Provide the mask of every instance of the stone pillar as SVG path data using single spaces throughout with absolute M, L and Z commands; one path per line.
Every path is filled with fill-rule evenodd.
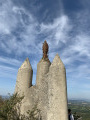
M 66 78 L 66 73 L 64 65 L 61 60 L 59 56 L 57 55 L 56 55 L 50 67 L 47 80 L 48 82 L 48 103 L 47 116 L 47 120 L 68 120 L 67 107 L 67 93 Z
M 27 94 L 28 92 L 28 87 L 29 89 L 32 85 L 32 79 L 33 71 L 28 58 L 27 58 L 21 66 L 18 71 L 17 79 L 16 83 L 15 94 L 17 91 L 18 94 L 23 95 Z
M 40 59 L 42 60 L 38 63 L 37 68 L 36 84 L 36 86 L 38 90 L 38 98 L 39 96 L 38 103 L 38 107 L 41 111 L 42 120 L 48 120 L 46 119 L 47 113 L 47 106 L 48 98 L 47 100 L 48 96 L 47 98 L 48 88 L 48 82 L 46 78 L 47 76 L 47 74 L 49 70 L 50 64 L 51 64 L 49 60 L 47 59 L 48 60 L 42 59 Z
M 43 86 L 42 85 L 42 83 L 46 74 L 48 73 L 50 65 L 51 64 L 48 58 L 48 51 L 49 47 L 46 41 L 44 41 L 42 48 L 43 52 L 43 56 L 39 63 L 38 63 L 37 67 L 37 71 L 36 82 L 36 86 Z M 39 87 L 39 88 L 40 88 L 41 87 Z
M 42 83 L 45 78 L 44 78 L 47 73 L 48 73 L 50 65 L 51 64 L 49 60 L 47 59 L 48 60 L 41 59 L 37 66 L 37 71 L 36 82 L 36 86 L 41 86 Z M 43 87 L 43 86 L 42 85 L 42 87 Z

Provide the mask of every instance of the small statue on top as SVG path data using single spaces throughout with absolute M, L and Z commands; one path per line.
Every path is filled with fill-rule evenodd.
M 48 59 L 48 51 L 49 47 L 46 41 L 44 41 L 42 49 L 43 51 L 43 59 Z

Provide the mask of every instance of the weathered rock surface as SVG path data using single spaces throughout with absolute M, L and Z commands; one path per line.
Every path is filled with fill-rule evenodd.
M 21 96 L 23 95 L 25 96 L 22 102 L 21 108 L 21 112 L 22 114 L 26 114 L 26 111 L 31 110 L 34 106 L 36 103 L 39 110 L 40 108 L 41 112 L 42 120 L 68 120 L 67 111 L 67 92 L 66 75 L 66 71 L 63 63 L 58 55 L 59 54 L 57 54 L 54 59 L 52 63 L 51 64 L 49 60 L 46 55 L 46 58 L 45 59 L 41 59 L 37 66 L 37 72 L 36 81 L 36 85 L 34 86 L 32 86 L 32 79 L 33 71 L 28 58 L 27 58 L 19 69 L 18 72 L 16 85 L 15 92 L 19 92 L 17 93 Z M 48 52 L 46 51 L 42 53 L 46 53 L 45 54 Z M 46 47 L 45 50 L 47 50 Z

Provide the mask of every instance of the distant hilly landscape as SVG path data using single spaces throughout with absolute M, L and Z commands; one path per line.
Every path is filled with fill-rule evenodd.
M 86 103 L 84 102 L 89 103 L 90 103 L 90 100 L 88 99 L 78 99 L 72 98 L 74 99 L 68 99 L 68 103 L 71 103 L 69 102 L 74 103 Z M 1 98 L 9 98 L 10 95 L 0 95 L 1 96 L 3 97 Z
M 74 100 L 68 100 L 68 108 L 70 108 L 71 109 L 74 116 L 74 117 L 78 118 L 76 117 L 80 118 L 79 117 L 83 119 L 81 120 L 90 120 L 90 100 L 76 100 L 72 99 Z M 76 118 L 75 120 L 77 120 Z

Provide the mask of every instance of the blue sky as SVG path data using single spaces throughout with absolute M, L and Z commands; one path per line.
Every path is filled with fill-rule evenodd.
M 0 0 L 0 95 L 6 95 L 9 93 L 13 93 L 15 88 L 16 78 L 18 70 L 18 69 L 27 57 L 29 57 L 30 62 L 32 66 L 34 72 L 33 77 L 33 84 L 35 84 L 36 76 L 37 64 L 42 57 L 42 45 L 45 39 L 47 41 L 49 45 L 49 58 L 51 63 L 57 52 L 65 65 L 67 76 L 67 80 L 68 98 L 81 99 L 89 99 L 90 101 L 90 1 L 88 0 Z

